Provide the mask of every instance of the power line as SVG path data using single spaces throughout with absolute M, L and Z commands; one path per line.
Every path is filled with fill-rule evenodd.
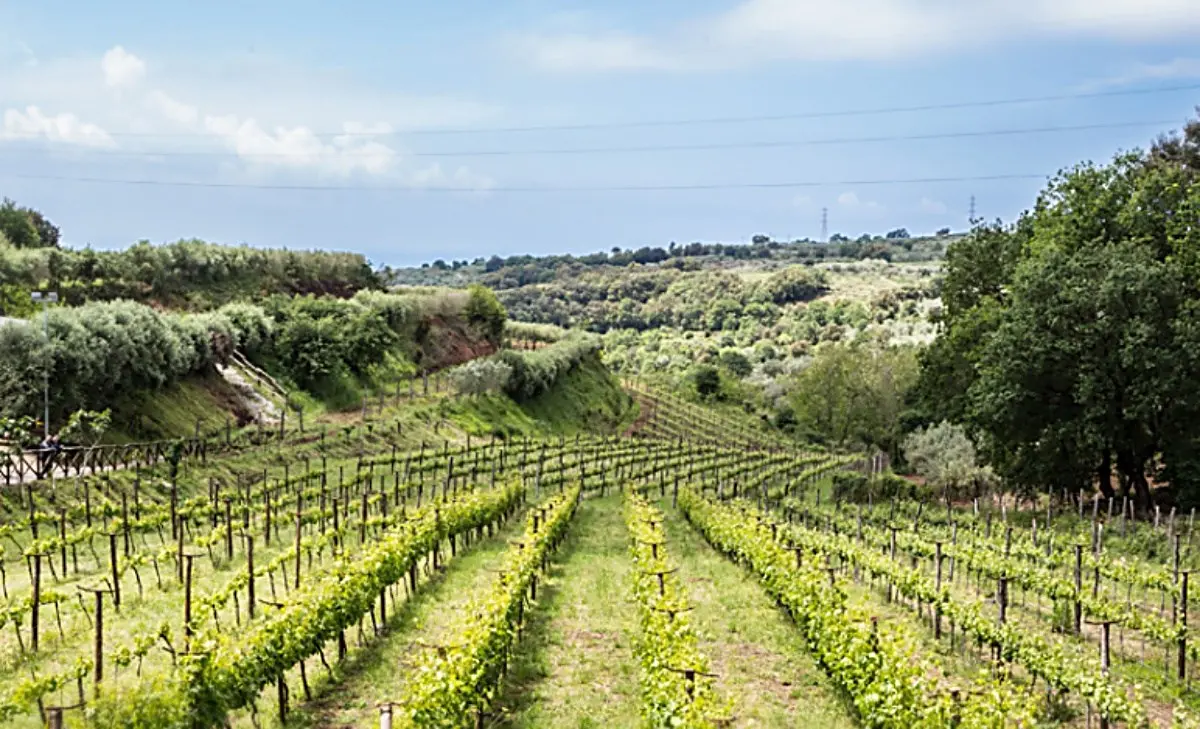
M 312 185 L 211 182 L 188 180 L 135 179 L 29 174 L 0 172 L 0 178 L 26 180 L 155 187 L 274 190 L 289 191 L 404 192 L 425 193 L 572 193 L 706 191 L 749 189 L 789 189 L 855 185 L 860 186 L 1032 180 L 1047 180 L 1050 174 L 1008 174 L 950 177 L 806 181 L 640 185 L 562 186 L 460 187 L 438 187 L 367 185 Z
M 641 120 L 574 124 L 434 129 L 422 129 L 389 132 L 343 131 L 321 132 L 315 136 L 344 137 L 364 136 L 377 137 L 396 135 L 435 135 L 490 134 L 559 131 L 573 131 L 732 124 L 909 113 L 977 108 L 990 108 L 1015 105 L 1159 94 L 1200 90 L 1200 83 L 1150 88 L 1068 93 L 1049 95 L 915 105 L 764 115 L 676 119 L 670 120 Z M 110 136 L 138 138 L 207 137 L 220 135 L 209 132 L 146 133 L 142 132 L 109 132 Z
M 912 134 L 764 141 L 570 148 L 552 148 L 525 150 L 504 149 L 482 150 L 452 150 L 402 153 L 408 157 L 468 157 L 547 156 L 628 153 L 649 153 L 751 149 L 770 149 L 795 147 L 959 139 L 1061 133 L 1095 130 L 1152 127 L 1177 124 L 1177 120 L 1114 122 L 1070 125 Z M 284 152 L 196 151 L 123 150 L 71 148 L 72 153 L 102 156 L 134 158 L 198 158 L 236 156 L 246 158 L 303 158 L 307 156 L 319 156 L 325 152 Z M 338 157 L 356 157 L 379 156 L 378 151 L 338 150 Z

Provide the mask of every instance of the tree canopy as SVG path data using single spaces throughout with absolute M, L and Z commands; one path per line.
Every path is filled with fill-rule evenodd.
M 1013 225 L 986 224 L 948 249 L 943 290 L 945 329 L 923 356 L 921 378 L 914 399 L 926 421 L 950 420 L 967 424 L 996 470 L 1012 485 L 1029 491 L 1097 486 L 1105 495 L 1114 495 L 1113 475 L 1124 492 L 1148 504 L 1152 478 L 1170 479 L 1182 498 L 1200 498 L 1200 380 L 1200 186 L 1197 179 L 1200 126 L 1193 122 L 1183 134 L 1161 139 L 1149 150 L 1120 155 L 1107 165 L 1082 164 L 1058 174 L 1041 194 L 1034 207 Z
M 819 441 L 841 445 L 866 444 L 885 450 L 894 456 L 898 455 L 906 395 L 918 377 L 916 354 L 911 348 L 891 346 L 879 341 L 856 341 L 849 344 L 827 343 L 818 348 L 812 363 L 797 375 L 791 399 L 791 407 L 800 428 Z
M 0 203 L 0 232 L 10 245 L 23 249 L 29 249 L 58 246 L 58 229 L 51 224 L 38 212 L 28 208 L 20 207 L 11 199 L 5 198 Z

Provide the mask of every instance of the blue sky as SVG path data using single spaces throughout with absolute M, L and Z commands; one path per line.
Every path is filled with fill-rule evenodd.
M 105 248 L 194 237 L 229 243 L 364 251 L 374 262 L 398 265 L 484 255 L 589 251 L 700 240 L 745 241 L 758 232 L 784 238 L 820 235 L 821 208 L 829 208 L 829 231 L 854 235 L 904 226 L 915 232 L 964 227 L 972 194 L 982 216 L 1010 218 L 1033 202 L 1039 179 L 959 179 L 1046 174 L 1083 159 L 1103 160 L 1183 123 L 1200 99 L 1200 3 L 1191 0 L 667 0 L 590 3 L 541 0 L 421 2 L 216 0 L 200 3 L 57 0 L 0 0 L 0 193 L 41 209 L 62 226 L 68 245 Z M 1147 89 L 1159 92 L 936 110 L 830 116 L 812 114 Z M 907 137 L 1103 124 L 1111 127 L 1050 133 L 915 139 Z M 717 124 L 697 120 L 781 116 L 793 118 Z M 718 189 L 622 190 L 684 185 Z M 625 122 L 690 122 L 628 127 Z

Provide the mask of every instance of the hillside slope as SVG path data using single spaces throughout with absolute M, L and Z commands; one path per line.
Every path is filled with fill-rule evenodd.
M 491 435 L 502 436 L 529 435 L 555 436 L 582 433 L 608 434 L 618 433 L 637 417 L 637 404 L 622 389 L 619 381 L 605 366 L 598 354 L 587 357 L 540 395 L 520 402 L 503 394 L 490 394 L 446 402 L 445 415 L 457 426 L 470 435 Z

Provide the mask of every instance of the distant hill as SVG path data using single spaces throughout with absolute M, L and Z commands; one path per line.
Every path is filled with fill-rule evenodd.
M 615 247 L 610 251 L 577 256 L 569 254 L 540 256 L 520 255 L 451 261 L 438 260 L 416 267 L 386 268 L 381 276 L 390 284 L 408 286 L 465 286 L 471 283 L 480 283 L 498 290 L 554 281 L 562 275 L 565 267 L 568 273 L 577 274 L 589 269 L 623 268 L 633 264 L 683 269 L 718 268 L 745 262 L 774 262 L 778 264 L 875 259 L 891 262 L 926 262 L 942 260 L 948 245 L 964 236 L 944 230 L 938 235 L 912 237 L 902 228 L 882 236 L 865 234 L 854 240 L 835 234 L 828 243 L 805 239 L 778 241 L 763 235 L 755 236 L 750 243 L 695 243 L 623 250 Z

